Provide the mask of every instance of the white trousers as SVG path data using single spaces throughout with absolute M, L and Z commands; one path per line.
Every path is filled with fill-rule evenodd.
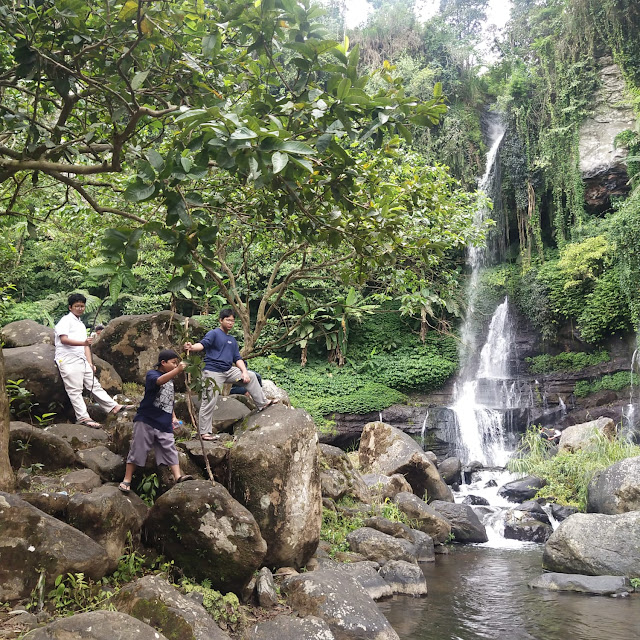
M 77 422 L 83 421 L 90 418 L 82 395 L 83 387 L 92 393 L 98 403 L 105 411 L 110 412 L 117 404 L 101 386 L 97 377 L 86 359 L 82 358 L 65 358 L 56 360 L 57 365 L 67 393 L 75 413 Z
M 224 384 L 238 382 L 242 377 L 242 373 L 239 368 L 234 366 L 225 372 L 216 372 L 205 370 L 202 372 L 204 389 L 202 394 L 201 407 L 199 413 L 199 430 L 200 434 L 208 434 L 212 433 L 212 426 L 213 414 L 217 404 L 217 400 Z M 248 370 L 250 382 L 244 385 L 256 404 L 258 409 L 264 407 L 267 402 L 261 387 L 256 377 L 255 372 Z

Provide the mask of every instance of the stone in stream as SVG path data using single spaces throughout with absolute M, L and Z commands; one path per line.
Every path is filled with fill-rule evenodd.
M 593 594 L 594 595 L 625 595 L 632 592 L 633 589 L 628 578 L 624 576 L 592 576 L 576 574 L 556 573 L 546 573 L 528 583 L 531 588 L 538 588 L 553 591 L 569 591 Z

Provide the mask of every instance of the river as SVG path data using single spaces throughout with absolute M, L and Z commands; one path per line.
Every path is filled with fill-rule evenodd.
M 636 640 L 640 638 L 640 594 L 616 598 L 530 589 L 526 583 L 541 574 L 542 545 L 529 545 L 518 548 L 487 548 L 480 545 L 459 546 L 454 544 L 449 555 L 437 555 L 436 562 L 422 565 L 427 580 L 428 596 L 420 599 L 400 596 L 378 604 L 402 640 Z

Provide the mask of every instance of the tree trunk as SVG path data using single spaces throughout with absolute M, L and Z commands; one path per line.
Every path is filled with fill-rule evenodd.
M 15 478 L 10 464 L 8 451 L 9 443 L 9 424 L 10 420 L 8 396 L 7 395 L 4 376 L 4 359 L 1 347 L 0 349 L 0 490 L 9 492 L 14 490 L 15 486 Z

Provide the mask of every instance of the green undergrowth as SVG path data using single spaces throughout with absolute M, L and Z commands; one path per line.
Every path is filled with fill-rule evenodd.
M 559 371 L 578 371 L 591 366 L 597 365 L 610 360 L 609 353 L 605 350 L 600 350 L 593 353 L 581 352 L 566 352 L 553 356 L 547 354 L 526 358 L 528 364 L 529 372 L 533 374 L 549 373 Z
M 336 554 L 351 551 L 346 538 L 352 532 L 364 526 L 364 520 L 369 517 L 380 516 L 389 520 L 412 526 L 412 522 L 407 515 L 400 511 L 397 505 L 387 499 L 379 504 L 373 504 L 367 512 L 348 511 L 357 505 L 351 498 L 343 498 L 337 503 L 338 511 L 333 510 L 323 507 L 322 524 L 320 538 L 331 545 L 329 555 L 334 558 Z
M 536 476 L 545 480 L 547 484 L 537 492 L 536 497 L 551 499 L 559 504 L 574 506 L 582 511 L 586 510 L 588 484 L 596 473 L 623 459 L 640 455 L 640 446 L 618 439 L 610 440 L 600 433 L 595 431 L 589 446 L 573 453 L 565 452 L 554 453 L 554 449 L 548 441 L 539 436 L 539 427 L 532 426 L 524 435 L 515 456 L 508 464 L 508 469 L 513 472 Z
M 636 385 L 640 382 L 640 378 L 636 374 L 632 374 L 627 371 L 623 371 L 613 374 L 603 376 L 593 381 L 583 380 L 576 382 L 573 394 L 577 397 L 584 397 L 602 390 L 607 390 L 620 391 L 632 385 Z

